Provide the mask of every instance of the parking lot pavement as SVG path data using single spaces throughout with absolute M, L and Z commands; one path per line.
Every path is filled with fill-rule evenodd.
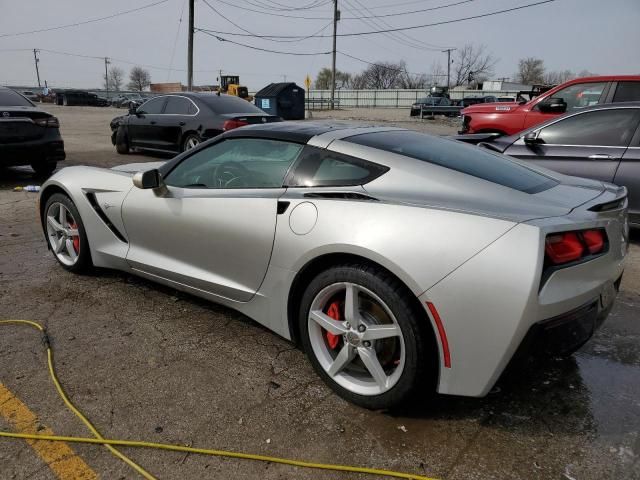
M 575 357 L 536 365 L 500 381 L 494 392 L 484 399 L 438 397 L 404 411 L 371 413 L 340 400 L 317 378 L 301 351 L 238 313 L 129 275 L 104 270 L 78 277 L 61 269 L 47 250 L 35 213 L 35 193 L 13 192 L 7 187 L 28 181 L 27 169 L 3 170 L 0 185 L 0 318 L 32 319 L 45 324 L 50 332 L 59 375 L 71 398 L 106 437 L 155 441 L 289 457 L 304 460 L 394 469 L 445 479 L 640 479 L 640 235 L 635 234 L 616 307 L 597 335 Z M 40 426 L 61 435 L 91 436 L 84 426 L 64 407 L 48 377 L 45 354 L 38 333 L 26 328 L 0 326 L 0 383 L 37 416 Z M 148 450 L 121 449 L 159 478 L 327 479 L 368 478 L 364 476 L 297 469 L 278 465 Z M 56 475 L 25 442 L 0 439 L 0 478 L 54 479 Z M 68 147 L 86 145 L 84 155 L 69 150 L 70 162 L 112 165 L 146 158 L 122 157 L 106 147 L 96 122 L 81 121 L 97 136 L 68 141 Z M 71 444 L 73 451 L 101 478 L 137 478 L 132 470 L 101 447 Z M 72 117 L 82 114 L 60 110 L 65 140 L 75 137 Z M 14 428 L 0 408 L 0 431 Z

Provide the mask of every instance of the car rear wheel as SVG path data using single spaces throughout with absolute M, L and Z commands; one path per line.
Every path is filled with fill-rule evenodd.
M 125 129 L 120 125 L 117 130 L 116 137 L 116 149 L 117 153 L 122 154 L 128 154 L 130 149 L 129 142 Z
M 34 175 L 38 177 L 47 177 L 51 175 L 55 170 L 57 166 L 57 162 L 53 161 L 53 162 L 44 161 L 40 162 L 35 162 L 31 164 L 31 167 L 34 171 Z
M 48 241 L 51 249 L 60 265 L 67 270 L 78 273 L 88 270 L 91 265 L 91 257 L 85 229 L 79 213 L 75 205 L 70 198 L 63 194 L 54 194 L 48 200 L 45 207 L 45 227 Z
M 201 143 L 201 140 L 199 136 L 195 134 L 190 134 L 185 137 L 183 144 L 182 150 L 183 152 L 191 149 L 195 147 Z
M 351 264 L 330 268 L 313 279 L 303 295 L 299 319 L 302 344 L 315 370 L 334 391 L 347 400 L 369 409 L 390 408 L 405 403 L 426 386 L 434 386 L 437 358 L 425 315 L 417 312 L 411 292 L 386 271 L 369 265 Z

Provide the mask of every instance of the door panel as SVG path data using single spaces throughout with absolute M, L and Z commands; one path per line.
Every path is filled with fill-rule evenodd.
M 522 140 L 519 140 L 504 152 L 505 154 L 529 161 L 541 166 L 564 174 L 595 179 L 609 182 L 613 181 L 614 176 L 622 155 L 625 149 L 613 147 L 597 147 L 543 145 L 532 147 L 526 146 Z
M 142 114 L 132 117 L 129 121 L 129 133 L 131 146 L 149 148 L 163 148 L 159 140 L 161 128 L 161 121 L 162 115 L 148 114 Z
M 268 267 L 274 239 L 277 210 L 277 200 L 286 189 L 186 189 L 169 186 L 166 195 L 157 195 L 151 190 L 132 189 L 123 205 L 123 221 L 131 244 L 126 258 L 132 268 L 171 280 L 233 300 L 245 302 L 251 299 L 260 286 Z

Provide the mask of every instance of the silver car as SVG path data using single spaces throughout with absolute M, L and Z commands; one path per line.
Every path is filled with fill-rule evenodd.
M 598 181 L 565 176 L 476 147 L 399 128 L 362 126 L 348 123 L 283 122 L 239 128 L 225 133 L 162 164 L 136 164 L 107 169 L 77 166 L 60 170 L 41 187 L 40 210 L 45 237 L 61 267 L 76 272 L 95 266 L 122 270 L 234 308 L 280 335 L 301 345 L 321 378 L 342 397 L 367 408 L 387 408 L 401 403 L 421 392 L 474 396 L 485 396 L 517 352 L 529 347 L 552 354 L 569 354 L 588 340 L 610 311 L 622 275 L 628 240 L 626 189 Z

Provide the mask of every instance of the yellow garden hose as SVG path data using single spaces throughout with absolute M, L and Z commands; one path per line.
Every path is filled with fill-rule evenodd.
M 18 324 L 30 326 L 40 331 L 43 336 L 43 342 L 47 348 L 48 368 L 50 376 L 60 396 L 66 405 L 89 429 L 95 438 L 55 436 L 14 433 L 0 431 L 0 437 L 11 438 L 67 442 L 104 445 L 110 452 L 130 466 L 146 479 L 151 480 L 156 480 L 156 478 L 128 457 L 117 450 L 114 446 L 149 448 L 205 455 L 252 460 L 276 463 L 305 468 L 337 471 L 375 475 L 413 480 L 437 480 L 429 477 L 406 473 L 380 469 L 309 462 L 277 457 L 239 452 L 205 449 L 177 445 L 140 441 L 105 439 L 86 417 L 71 403 L 56 376 L 53 361 L 53 353 L 46 330 L 37 322 L 25 320 L 0 320 L 0 324 Z

